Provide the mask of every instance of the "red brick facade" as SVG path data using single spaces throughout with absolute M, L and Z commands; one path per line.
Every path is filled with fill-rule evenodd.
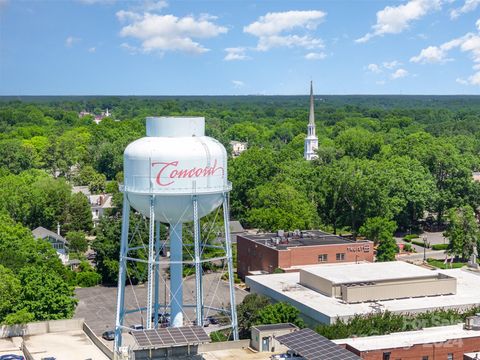
M 361 352 L 349 345 L 344 346 L 349 350 L 359 356 L 364 360 L 449 360 L 463 360 L 465 353 L 480 351 L 480 332 L 478 337 L 462 339 L 455 339 L 444 342 L 416 345 L 411 347 L 405 348 L 384 349 L 371 351 L 365 351 Z
M 340 244 L 325 244 L 293 247 L 283 250 L 279 250 L 275 248 L 250 239 L 242 235 L 237 235 L 237 273 L 243 280 L 250 271 L 264 271 L 270 273 L 279 268 L 289 271 L 288 269 L 294 266 L 309 265 L 325 263 L 336 263 L 362 261 L 374 262 L 374 254 L 373 243 L 369 241 L 355 242 L 348 242 Z

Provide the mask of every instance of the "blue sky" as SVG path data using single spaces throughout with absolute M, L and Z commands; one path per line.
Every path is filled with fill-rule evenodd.
M 50 0 L 42 1 L 0 0 L 0 95 L 189 95 L 306 94 L 312 79 L 317 94 L 480 94 L 480 0 L 320 1 L 237 1 L 233 0 L 189 1 Z

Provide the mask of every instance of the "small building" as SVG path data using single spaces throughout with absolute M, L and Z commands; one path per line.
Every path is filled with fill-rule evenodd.
M 366 240 L 356 241 L 317 230 L 286 232 L 280 230 L 276 233 L 250 234 L 237 234 L 237 267 L 238 275 L 243 279 L 248 275 L 259 273 L 273 273 L 277 268 L 286 272 L 297 271 L 299 266 L 320 264 L 374 261 L 374 249 L 373 242 Z
M 286 302 L 297 308 L 306 323 L 313 326 L 319 323 L 332 324 L 339 320 L 347 321 L 357 315 L 365 315 L 381 313 L 387 311 L 399 314 L 415 314 L 441 309 L 456 309 L 460 311 L 480 306 L 480 277 L 477 272 L 461 269 L 431 270 L 401 261 L 378 263 L 360 263 L 314 265 L 300 267 L 301 271 L 275 274 L 247 276 L 245 282 L 251 293 L 261 294 L 279 302 Z
M 334 340 L 335 343 L 344 347 L 365 360 L 405 360 L 409 359 L 430 360 L 438 359 L 449 360 L 476 359 L 464 353 L 474 354 L 480 350 L 480 331 L 476 330 L 465 330 L 463 324 L 427 328 L 417 331 L 401 332 L 378 336 L 361 337 L 337 340 Z
M 69 259 L 68 250 L 68 244 L 67 240 L 58 233 L 53 232 L 45 228 L 40 226 L 33 230 L 32 233 L 35 239 L 41 239 L 49 242 L 54 249 L 64 265 L 68 264 Z
M 284 335 L 295 331 L 299 328 L 293 324 L 289 323 L 283 323 L 281 324 L 257 325 L 251 327 L 251 339 L 250 346 L 255 350 L 261 352 L 284 352 L 289 349 L 285 346 L 280 344 L 274 337 Z
M 230 144 L 232 148 L 232 156 L 234 157 L 238 157 L 242 152 L 246 151 L 248 146 L 246 142 L 242 142 L 233 140 L 234 141 L 230 141 Z

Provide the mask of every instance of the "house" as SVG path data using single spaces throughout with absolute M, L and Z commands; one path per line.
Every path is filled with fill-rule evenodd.
M 53 232 L 45 228 L 40 226 L 33 230 L 32 233 L 35 239 L 41 239 L 49 242 L 56 251 L 63 264 L 65 265 L 69 262 L 68 248 L 68 244 L 67 240 L 58 233 Z
M 88 199 L 91 207 L 92 217 L 93 222 L 95 228 L 107 209 L 113 208 L 112 201 L 112 195 L 104 193 L 104 194 L 95 195 L 90 193 L 88 186 L 75 186 L 71 189 L 73 193 L 83 193 Z
M 234 141 L 230 141 L 230 145 L 232 146 L 232 156 L 235 157 L 239 156 L 240 154 L 246 150 L 247 150 L 247 144 L 246 142 L 242 142 L 236 141 L 232 140 Z

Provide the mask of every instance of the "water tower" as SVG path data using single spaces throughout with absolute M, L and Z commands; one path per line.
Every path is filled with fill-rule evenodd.
M 227 178 L 227 157 L 226 150 L 220 142 L 205 135 L 205 121 L 203 117 L 148 117 L 146 121 L 146 137 L 136 140 L 126 147 L 124 155 L 123 215 L 119 268 L 117 309 L 115 333 L 115 352 L 121 347 L 125 315 L 135 311 L 146 311 L 146 329 L 152 329 L 159 325 L 159 275 L 160 263 L 170 265 L 170 304 L 163 304 L 164 309 L 168 308 L 171 314 L 170 326 L 177 327 L 184 326 L 184 309 L 187 305 L 183 298 L 183 266 L 187 263 L 195 268 L 195 302 L 194 306 L 196 324 L 202 326 L 204 317 L 204 301 L 202 283 L 202 263 L 210 260 L 202 258 L 204 245 L 200 225 L 200 219 L 222 206 L 223 210 L 224 256 L 214 258 L 217 260 L 226 261 L 230 296 L 230 307 L 229 312 L 234 340 L 238 339 L 229 220 L 228 193 L 232 187 Z M 125 309 L 125 298 L 126 268 L 127 261 L 147 262 L 148 276 L 146 309 Z M 148 260 L 129 257 L 129 215 L 131 207 L 149 219 Z M 182 229 L 184 223 L 193 222 L 193 254 L 191 262 L 184 260 L 183 252 Z M 160 223 L 166 224 L 169 230 L 170 252 L 170 260 L 160 260 Z

